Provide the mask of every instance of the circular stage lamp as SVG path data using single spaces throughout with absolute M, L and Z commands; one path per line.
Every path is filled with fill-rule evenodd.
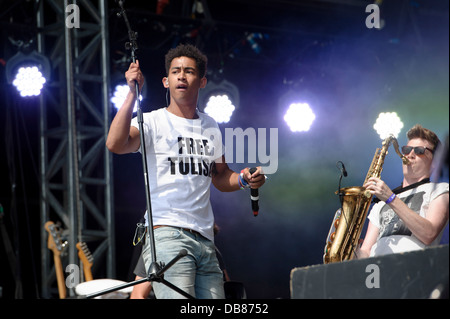
M 35 51 L 30 52 L 32 53 L 26 54 L 19 52 L 6 62 L 6 75 L 8 83 L 13 84 L 22 97 L 35 96 L 39 96 L 46 82 L 50 79 L 50 64 L 47 58 L 41 54 Z

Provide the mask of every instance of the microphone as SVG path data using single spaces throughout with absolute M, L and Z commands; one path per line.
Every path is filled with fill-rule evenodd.
M 259 209 L 259 193 L 258 189 L 255 189 L 251 188 L 251 200 L 253 213 L 255 217 L 258 215 Z M 256 168 L 252 168 L 248 171 L 252 174 L 256 171 Z
M 342 161 L 338 161 L 337 164 L 341 164 L 341 166 L 340 170 L 345 178 L 346 176 L 347 178 L 348 174 L 346 170 L 343 162 Z
M 343 176 L 346 177 L 347 177 L 348 174 L 343 163 L 342 164 L 342 168 Z

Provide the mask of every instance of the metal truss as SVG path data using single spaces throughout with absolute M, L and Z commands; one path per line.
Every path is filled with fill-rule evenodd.
M 49 232 L 45 229 L 46 222 L 52 221 L 61 223 L 61 241 L 67 241 L 66 251 L 60 251 L 68 296 L 75 296 L 74 287 L 78 281 L 83 281 L 83 271 L 76 246 L 77 242 L 85 242 L 94 257 L 93 265 L 93 274 L 107 278 L 115 278 L 115 257 L 112 166 L 112 156 L 105 146 L 106 138 L 110 122 L 109 85 L 110 81 L 107 1 L 101 0 L 95 1 L 37 0 L 38 51 L 50 59 L 52 66 L 52 77 L 40 100 L 40 161 L 41 191 L 40 203 L 41 225 L 41 256 L 42 298 L 54 297 L 56 282 L 54 262 L 48 243 Z M 73 265 L 78 265 L 80 276 L 73 272 Z M 74 20 L 79 18 L 80 28 L 74 27 Z M 72 265 L 70 272 L 66 272 L 67 265 Z

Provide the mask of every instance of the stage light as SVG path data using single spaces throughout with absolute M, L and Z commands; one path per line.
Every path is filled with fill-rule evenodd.
M 32 53 L 26 54 L 19 52 L 6 62 L 6 75 L 8 83 L 13 84 L 16 88 L 22 97 L 33 96 L 39 96 L 45 83 L 48 82 L 50 75 L 50 64 L 47 58 L 35 51 L 30 52 Z
M 218 95 L 216 96 L 210 96 L 210 97 L 207 103 L 204 111 L 209 115 L 215 119 L 219 123 L 225 123 L 229 122 L 232 114 L 235 109 L 235 107 L 230 100 L 228 95 Z
M 284 116 L 284 119 L 292 132 L 305 132 L 309 130 L 316 117 L 310 106 L 306 103 L 292 103 L 289 107 Z
M 239 91 L 235 85 L 223 79 L 221 82 L 217 84 L 213 81 L 208 81 L 206 87 L 200 91 L 199 100 L 199 109 L 212 117 L 219 123 L 228 123 L 233 113 L 239 106 Z
M 252 49 L 256 54 L 260 54 L 262 49 L 261 48 L 260 44 L 257 42 L 269 38 L 268 34 L 256 33 L 249 33 L 246 38 L 247 41 Z
M 396 112 L 383 112 L 379 114 L 379 115 L 373 127 L 379 135 L 382 140 L 386 139 L 389 135 L 393 135 L 396 139 L 404 125 L 399 117 Z
M 120 108 L 123 104 L 129 91 L 129 86 L 126 84 L 121 83 L 123 84 L 118 83 L 115 87 L 113 95 L 111 98 L 111 101 L 116 109 L 119 110 Z M 137 101 L 133 109 L 133 112 L 137 112 Z M 141 101 L 143 100 L 143 96 L 141 93 L 139 96 L 139 100 Z
M 320 101 L 314 93 L 310 91 L 306 83 L 301 79 L 284 79 L 283 84 L 286 88 L 282 88 L 279 100 L 278 101 L 278 107 L 280 115 L 284 120 L 291 132 L 295 133 L 300 132 L 308 132 L 316 119 L 314 108 L 320 109 Z
M 42 74 L 36 66 L 30 67 L 20 67 L 12 83 L 16 87 L 19 92 L 21 96 L 25 97 L 26 96 L 36 96 L 40 95 L 41 90 L 46 81 Z

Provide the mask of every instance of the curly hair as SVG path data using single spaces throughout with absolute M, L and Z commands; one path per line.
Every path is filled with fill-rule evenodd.
M 199 73 L 201 77 L 205 77 L 207 68 L 207 57 L 196 47 L 190 44 L 181 44 L 176 47 L 169 50 L 165 56 L 165 62 L 166 74 L 169 74 L 170 67 L 171 63 L 174 58 L 182 57 L 183 56 L 191 58 L 195 60 Z
M 436 150 L 441 143 L 439 139 L 435 133 L 430 130 L 423 127 L 419 124 L 417 124 L 411 128 L 406 134 L 409 141 L 410 140 L 415 138 L 419 138 L 425 140 L 429 142 L 433 145 L 433 150 Z

